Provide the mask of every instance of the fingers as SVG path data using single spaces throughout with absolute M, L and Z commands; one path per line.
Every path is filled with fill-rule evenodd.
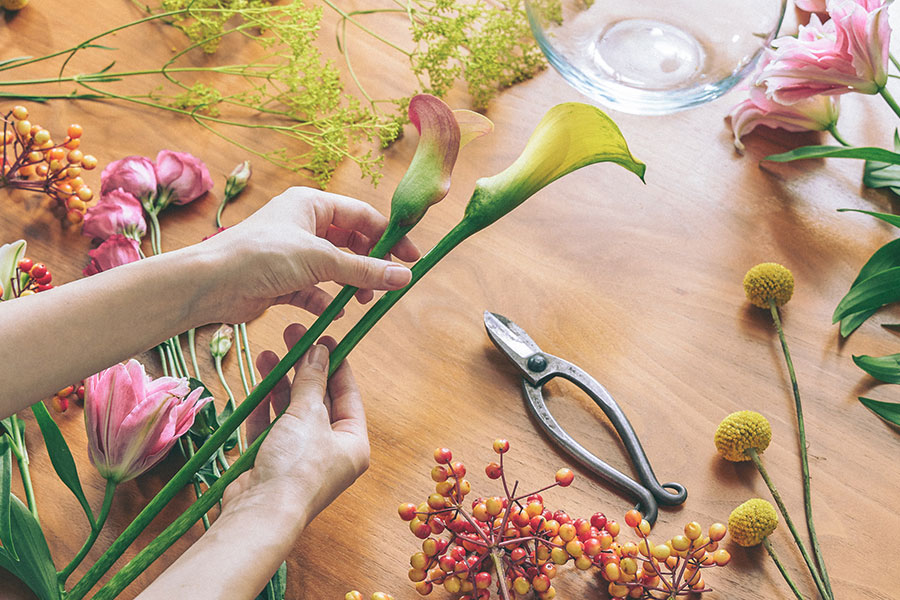
M 268 426 L 270 422 L 270 406 L 273 406 L 277 414 L 287 406 L 290 396 L 290 385 L 287 378 L 282 378 L 276 385 L 270 393 L 251 413 L 246 420 L 246 430 L 248 443 L 252 443 Z M 267 350 L 262 352 L 257 358 L 256 365 L 262 376 L 267 377 L 279 360 L 275 353 Z
M 310 348 L 297 365 L 291 388 L 291 402 L 284 413 L 300 419 L 304 419 L 315 410 L 317 406 L 324 408 L 323 398 L 325 397 L 329 358 L 329 350 L 325 345 L 317 344 Z
M 328 385 L 332 399 L 332 426 L 335 431 L 341 431 L 355 435 L 367 440 L 367 433 L 364 407 L 358 387 L 348 363 L 344 361 L 331 377 Z
M 341 229 L 332 225 L 327 230 L 325 238 L 336 246 L 348 248 L 354 253 L 360 255 L 368 255 L 374 246 L 376 240 L 372 239 L 358 231 Z M 404 236 L 391 250 L 392 254 L 402 261 L 411 262 L 417 261 L 421 254 L 413 242 Z
M 293 293 L 278 297 L 274 303 L 277 304 L 288 304 L 306 310 L 315 315 L 321 315 L 334 298 L 331 295 L 317 287 L 313 286 Z M 343 309 L 335 318 L 340 318 L 344 313 Z
M 332 247 L 323 247 L 316 258 L 317 264 L 313 265 L 316 277 L 321 281 L 332 280 L 343 285 L 350 285 L 364 289 L 390 290 L 402 288 L 410 282 L 412 276 L 410 271 L 407 267 L 387 261 L 365 256 L 359 256 L 344 252 Z

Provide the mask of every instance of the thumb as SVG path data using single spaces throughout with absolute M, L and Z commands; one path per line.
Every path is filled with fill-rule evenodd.
M 366 256 L 355 255 L 335 249 L 326 256 L 325 274 L 327 278 L 344 285 L 350 285 L 364 289 L 370 289 L 389 290 L 402 288 L 410 282 L 412 276 L 410 270 L 405 266 L 388 261 Z
M 303 419 L 317 406 L 325 409 L 324 399 L 327 387 L 327 378 L 329 359 L 329 352 L 326 346 L 317 343 L 303 357 L 298 365 L 291 386 L 291 401 L 285 412 L 295 417 Z

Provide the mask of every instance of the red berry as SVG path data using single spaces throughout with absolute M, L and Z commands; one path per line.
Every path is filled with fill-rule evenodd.
M 509 442 L 505 439 L 499 438 L 494 440 L 493 444 L 493 448 L 496 453 L 501 454 L 506 453 L 509 449 Z
M 68 398 L 57 396 L 52 397 L 52 406 L 56 413 L 61 413 L 65 412 L 68 408 Z
M 557 471 L 555 479 L 558 484 L 563 487 L 567 487 L 573 482 L 574 478 L 574 474 L 572 470 L 567 468 L 562 468 Z
M 489 587 L 491 583 L 491 574 L 488 572 L 480 572 L 475 577 L 475 585 L 477 589 L 481 590 L 485 589 Z
M 418 538 L 423 540 L 429 537 L 432 533 L 430 524 L 425 522 L 419 522 L 412 530 L 413 534 Z
M 598 512 L 593 515 L 590 520 L 592 526 L 597 528 L 598 530 L 602 530 L 606 525 L 607 519 L 603 513 Z
M 529 504 L 533 502 L 537 502 L 538 503 L 543 504 L 543 499 L 541 495 L 539 494 L 532 494 L 527 497 L 527 503 Z
M 488 478 L 493 480 L 498 479 L 502 476 L 502 469 L 500 465 L 495 462 L 491 462 L 486 466 L 485 471 Z
M 628 511 L 625 515 L 625 520 L 626 524 L 630 527 L 637 527 L 640 523 L 643 517 L 641 513 L 637 509 L 633 509 Z
M 30 272 L 34 264 L 32 260 L 28 258 L 23 258 L 25 259 L 20 260 L 18 264 L 18 268 L 23 272 L 27 273 Z
M 46 291 L 53 288 L 53 286 L 49 284 L 39 284 L 35 287 L 37 292 L 41 292 Z
M 35 279 L 39 279 L 44 276 L 47 272 L 46 267 L 42 263 L 38 263 L 33 265 L 33 267 L 29 271 L 31 277 Z
M 398 512 L 401 519 L 405 521 L 412 521 L 416 516 L 417 508 L 415 504 L 409 503 L 403 503 L 398 508 Z
M 466 466 L 461 462 L 457 462 L 452 463 L 450 467 L 453 473 L 453 475 L 459 479 L 465 476 L 466 472 Z
M 51 273 L 47 272 L 43 277 L 35 278 L 36 283 L 40 285 L 48 285 L 52 282 L 52 277 Z
M 449 464 L 452 459 L 452 454 L 450 449 L 446 448 L 437 448 L 434 452 L 434 460 L 439 464 Z

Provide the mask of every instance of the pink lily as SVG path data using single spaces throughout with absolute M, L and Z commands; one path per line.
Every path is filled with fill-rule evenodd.
M 200 398 L 202 387 L 191 391 L 186 379 L 163 377 L 153 380 L 147 376 L 142 365 L 133 359 L 124 364 L 118 364 L 88 378 L 85 382 L 84 412 L 90 459 L 103 477 L 115 483 L 133 479 L 157 464 L 165 457 L 180 436 L 186 433 L 193 423 L 197 413 L 212 397 Z

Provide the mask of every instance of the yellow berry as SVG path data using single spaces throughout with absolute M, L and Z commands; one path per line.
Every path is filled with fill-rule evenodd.
M 28 111 L 26 107 L 20 105 L 16 105 L 12 110 L 12 116 L 17 120 L 22 120 L 27 119 L 28 115 Z
M 34 142 L 39 145 L 43 144 L 51 139 L 50 133 L 45 130 L 39 130 L 34 136 Z
M 670 556 L 671 550 L 667 545 L 664 544 L 654 545 L 651 551 L 652 557 L 660 561 L 664 561 Z
M 685 525 L 684 530 L 685 535 L 691 540 L 697 540 L 702 534 L 702 528 L 700 524 L 695 521 L 693 521 Z
M 747 450 L 753 448 L 760 454 L 766 449 L 771 441 L 772 433 L 770 424 L 764 416 L 754 411 L 738 411 L 727 416 L 718 426 L 714 436 L 714 441 L 719 454 L 728 461 L 739 462 L 751 460 L 750 456 L 746 454 Z
M 628 594 L 629 590 L 627 586 L 614 583 L 610 583 L 608 587 L 608 591 L 610 595 L 614 598 L 623 598 Z
M 671 539 L 672 548 L 677 551 L 680 552 L 686 551 L 690 546 L 690 540 L 686 536 L 682 535 L 676 535 Z
M 778 521 L 775 509 L 768 501 L 761 499 L 750 499 L 733 510 L 728 521 L 728 527 L 731 532 L 731 539 L 739 545 L 747 547 L 758 545 L 776 529 Z
M 712 541 L 717 542 L 721 540 L 725 537 L 727 530 L 726 526 L 721 523 L 715 523 L 710 526 L 709 531 L 709 537 Z
M 18 133 L 23 136 L 29 135 L 31 130 L 31 123 L 27 120 L 20 120 L 15 123 L 15 128 Z
M 746 274 L 743 281 L 744 289 L 748 299 L 755 306 L 766 309 L 770 307 L 770 301 L 774 301 L 775 306 L 782 306 L 790 300 L 794 287 L 794 279 L 792 273 L 785 267 L 776 263 L 761 263 L 750 269 Z
M 730 555 L 727 550 L 723 549 L 718 549 L 713 555 L 713 560 L 717 566 L 723 566 L 727 565 L 730 560 Z
M 92 170 L 97 166 L 98 162 L 96 158 L 92 155 L 84 155 L 81 162 L 82 167 L 87 170 Z

